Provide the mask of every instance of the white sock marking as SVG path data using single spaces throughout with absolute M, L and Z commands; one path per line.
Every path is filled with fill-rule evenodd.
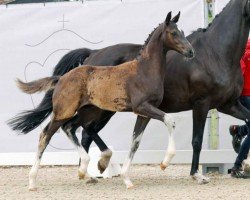
M 90 159 L 89 155 L 87 153 L 83 147 L 82 146 L 78 146 L 74 141 L 74 140 L 70 131 L 70 129 L 66 129 L 68 130 L 65 130 L 67 136 L 73 144 L 77 149 L 79 156 L 81 160 L 81 163 L 79 169 L 80 172 L 87 175 L 87 169 Z
M 133 184 L 130 179 L 128 174 L 132 160 L 137 149 L 136 145 L 139 145 L 143 134 L 143 132 L 142 132 L 135 138 L 133 138 L 132 144 L 130 148 L 130 151 L 129 156 L 124 163 L 122 168 L 121 175 L 123 178 L 123 180 L 127 188 L 133 187 Z
M 165 114 L 164 117 L 164 122 L 168 129 L 169 137 L 168 148 L 165 156 L 163 160 L 162 164 L 167 167 L 170 163 L 176 152 L 175 143 L 173 134 L 175 127 L 175 122 L 173 117 L 171 116 L 173 115 Z
M 36 180 L 37 176 L 40 163 L 41 159 L 40 161 L 39 156 L 38 157 L 37 155 L 36 160 L 29 173 L 29 189 L 35 189 L 36 187 Z

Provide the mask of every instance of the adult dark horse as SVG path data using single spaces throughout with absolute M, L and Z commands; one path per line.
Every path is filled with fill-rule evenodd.
M 164 98 L 160 108 L 166 112 L 177 112 L 189 110 L 193 110 L 193 136 L 192 140 L 193 152 L 192 166 L 190 174 L 200 183 L 206 183 L 207 179 L 198 172 L 199 160 L 203 137 L 204 127 L 208 110 L 216 107 L 219 111 L 243 120 L 250 120 L 250 113 L 239 103 L 238 98 L 240 96 L 242 85 L 242 77 L 239 62 L 244 50 L 246 42 L 248 37 L 250 25 L 250 4 L 249 0 L 231 0 L 218 17 L 214 21 L 208 29 L 200 29 L 187 37 L 196 51 L 196 55 L 195 59 L 187 61 L 179 55 L 175 53 L 169 53 L 166 68 L 166 75 L 164 91 Z M 61 75 L 77 66 L 78 62 L 85 59 L 84 64 L 99 65 L 116 65 L 123 62 L 134 59 L 139 53 L 140 45 L 126 44 L 121 45 L 117 45 L 94 51 L 87 49 L 76 50 L 62 59 L 55 68 L 54 75 Z M 91 106 L 85 110 L 85 116 L 88 116 L 85 122 L 82 143 L 87 150 L 93 139 L 97 144 L 100 138 L 97 134 L 109 120 L 114 113 L 101 110 Z M 25 132 L 38 126 L 51 112 L 51 98 L 53 91 L 49 91 L 45 96 L 42 102 L 36 109 L 23 114 L 22 120 L 17 119 L 16 128 Z M 37 119 L 35 123 L 30 124 L 31 119 Z M 103 144 L 101 150 L 108 148 Z M 72 59 L 73 54 L 78 59 Z M 76 130 L 73 126 L 71 131 Z M 91 135 L 91 139 L 88 135 Z

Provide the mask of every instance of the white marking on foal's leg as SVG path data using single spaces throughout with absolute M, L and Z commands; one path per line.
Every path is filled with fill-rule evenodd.
M 174 128 L 175 130 L 175 122 L 173 117 L 171 116 L 173 115 L 165 114 L 164 117 L 164 122 L 168 129 L 168 130 L 170 134 L 173 130 Z
M 89 155 L 87 153 L 83 147 L 80 144 L 77 137 L 75 135 L 75 141 L 72 134 L 70 128 L 65 128 L 63 129 L 67 136 L 73 144 L 77 149 L 79 156 L 81 160 L 80 166 L 78 170 L 78 175 L 79 179 L 85 179 L 83 178 L 88 177 L 91 179 L 88 182 L 88 183 L 97 182 L 97 179 L 93 177 L 92 177 L 87 173 L 87 169 L 90 159 Z
M 166 170 L 164 169 L 169 166 L 171 161 L 175 155 L 176 153 L 176 151 L 174 139 L 174 133 L 173 135 L 174 130 L 171 132 L 169 132 L 169 137 L 168 148 L 164 158 L 163 161 L 160 166 L 162 170 Z
M 198 184 L 206 184 L 210 182 L 210 179 L 207 177 L 203 175 L 198 171 L 193 175 L 192 176 L 193 179 L 198 181 Z
M 36 160 L 29 173 L 29 190 L 31 191 L 35 191 L 37 189 L 36 186 L 36 180 L 37 176 L 40 163 L 41 159 L 40 160 L 40 155 L 37 155 L 36 158 Z
M 128 174 L 132 160 L 134 156 L 134 155 L 138 148 L 143 134 L 143 132 L 142 132 L 135 138 L 133 138 L 132 144 L 130 149 L 129 156 L 124 163 L 122 167 L 121 174 L 122 177 L 125 184 L 127 188 L 128 189 L 133 187 L 134 186 L 130 179 Z
M 77 149 L 80 156 L 81 161 L 80 166 L 78 170 L 79 179 L 84 179 L 85 175 L 87 175 L 87 169 L 90 159 L 89 155 L 87 153 L 83 147 L 82 146 L 78 146 Z
M 125 184 L 127 188 L 128 189 L 133 187 L 134 186 L 130 179 L 128 175 L 128 171 L 129 171 L 132 160 L 129 158 L 124 162 L 121 172 L 121 175 Z
M 166 167 L 168 167 L 173 157 L 175 156 L 176 152 L 175 144 L 174 139 L 174 133 L 173 135 L 175 128 L 175 123 L 174 119 L 171 115 L 167 114 L 165 114 L 164 117 L 164 122 L 168 129 L 169 136 L 168 149 L 164 158 L 163 161 L 160 166 L 162 170 L 165 170 Z
M 98 168 L 101 174 L 105 171 L 108 166 L 112 155 L 112 151 L 109 149 L 107 149 L 101 153 L 101 157 L 99 161 L 98 162 Z

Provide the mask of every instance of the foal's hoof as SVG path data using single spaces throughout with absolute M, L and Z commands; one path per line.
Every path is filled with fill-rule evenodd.
M 132 184 L 131 185 L 127 185 L 126 188 L 128 189 L 132 189 L 136 187 Z
M 164 171 L 168 166 L 162 163 L 160 165 L 161 170 L 163 170 Z
M 99 160 L 98 163 L 98 170 L 99 170 L 101 174 L 106 170 L 107 166 L 102 165 L 102 164 Z
M 37 191 L 38 190 L 37 187 L 29 187 L 29 191 Z
M 80 171 L 78 171 L 78 174 L 79 180 L 83 180 L 85 177 L 85 173 L 84 173 Z
M 104 151 L 103 151 L 101 155 L 101 158 L 98 162 L 98 168 L 101 174 L 105 171 L 108 166 L 112 155 L 112 151 L 108 149 Z
M 98 179 L 96 178 L 91 177 L 87 182 L 86 180 L 86 184 L 94 184 L 98 183 Z

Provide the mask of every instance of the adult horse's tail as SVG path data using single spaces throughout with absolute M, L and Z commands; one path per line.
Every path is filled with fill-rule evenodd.
M 46 93 L 44 97 L 41 102 L 35 109 L 22 112 L 12 119 L 8 121 L 8 125 L 14 130 L 26 134 L 38 127 L 52 112 L 52 103 L 53 89 L 49 89 Z M 65 74 L 71 70 L 79 66 L 79 64 L 83 64 L 84 60 L 94 51 L 89 49 L 84 48 L 82 49 L 77 49 L 70 52 L 63 57 L 56 66 L 53 73 L 53 76 L 61 76 Z M 41 82 L 36 86 L 40 85 L 41 88 L 34 87 L 34 85 L 30 85 L 30 87 L 19 82 L 20 83 L 20 87 L 24 92 L 28 92 L 33 93 L 38 91 L 45 90 L 52 87 L 51 82 L 47 82 L 47 84 L 43 84 L 46 82 Z

